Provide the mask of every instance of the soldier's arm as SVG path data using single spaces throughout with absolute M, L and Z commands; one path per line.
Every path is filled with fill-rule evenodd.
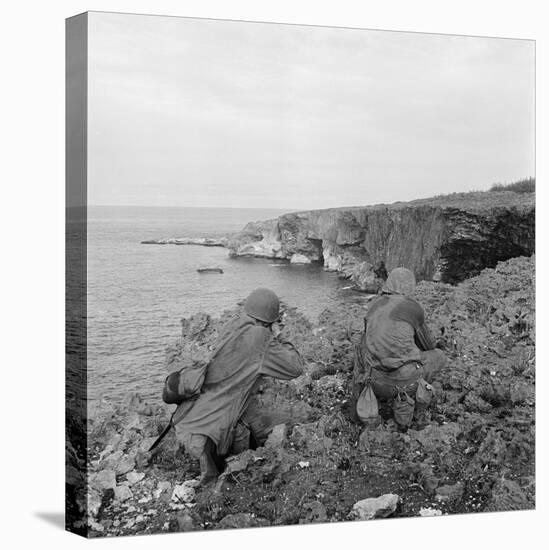
M 422 351 L 426 351 L 434 349 L 436 343 L 434 339 L 430 330 L 424 320 L 415 330 L 415 338 L 416 344 Z
M 293 379 L 299 376 L 303 373 L 303 362 L 299 353 L 291 343 L 274 337 L 270 342 L 265 354 L 261 370 L 261 374 L 275 378 L 285 380 Z

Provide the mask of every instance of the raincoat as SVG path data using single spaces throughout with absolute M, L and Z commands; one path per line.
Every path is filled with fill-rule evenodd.
M 302 359 L 293 345 L 275 338 L 270 329 L 258 324 L 245 313 L 240 313 L 228 322 L 219 338 L 208 366 L 201 394 L 193 403 L 185 402 L 180 405 L 181 415 L 177 409 L 174 418 L 177 438 L 186 445 L 192 435 L 201 435 L 209 437 L 215 444 L 218 456 L 228 454 L 232 442 L 235 426 L 246 410 L 252 396 L 255 384 L 262 375 L 284 380 L 292 379 L 302 374 L 303 368 Z

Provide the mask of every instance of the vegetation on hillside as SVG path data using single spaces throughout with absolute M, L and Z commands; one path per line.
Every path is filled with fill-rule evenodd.
M 490 189 L 490 191 L 505 191 L 519 193 L 535 193 L 535 178 L 530 177 L 511 183 L 505 184 L 497 183 L 493 185 Z

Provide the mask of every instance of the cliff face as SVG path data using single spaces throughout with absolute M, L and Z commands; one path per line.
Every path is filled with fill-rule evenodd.
M 297 263 L 320 262 L 329 270 L 338 271 L 351 278 L 360 288 L 374 290 L 378 287 L 386 272 L 397 266 L 405 266 L 414 271 L 418 280 L 431 280 L 455 283 L 477 274 L 484 268 L 495 266 L 497 262 L 521 255 L 531 256 L 535 248 L 535 194 L 518 195 L 510 192 L 494 193 L 488 192 L 466 194 L 396 204 L 319 210 L 286 214 L 277 219 L 250 223 L 230 240 L 228 245 L 232 256 L 252 256 L 287 259 Z

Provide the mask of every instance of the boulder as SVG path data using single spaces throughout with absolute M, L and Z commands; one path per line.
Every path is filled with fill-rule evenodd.
M 280 424 L 275 426 L 269 435 L 265 443 L 265 448 L 275 448 L 283 446 L 286 440 L 287 436 L 287 428 L 285 424 Z
M 188 503 L 192 502 L 195 498 L 195 489 L 199 484 L 199 480 L 189 480 L 179 485 L 175 485 L 172 493 L 171 500 L 177 503 Z
M 394 513 L 401 497 L 395 494 L 385 494 L 379 497 L 365 499 L 355 503 L 350 513 L 350 518 L 357 520 L 368 520 L 378 518 L 384 518 L 389 516 Z
M 130 485 L 133 485 L 144 479 L 145 475 L 145 473 L 141 472 L 132 471 L 126 474 L 126 478 Z
M 157 499 L 161 497 L 166 494 L 170 493 L 172 489 L 171 483 L 168 481 L 162 481 L 160 482 L 159 482 L 153 494 L 155 499 Z
M 126 474 L 134 469 L 136 464 L 134 458 L 127 455 L 125 455 L 120 458 L 115 465 L 114 470 L 115 468 L 116 475 L 122 475 Z
M 117 502 L 123 502 L 132 498 L 133 498 L 133 494 L 128 484 L 122 484 L 114 487 L 114 500 Z
M 90 480 L 90 487 L 100 492 L 105 491 L 109 489 L 115 489 L 116 485 L 116 475 L 114 470 L 106 469 L 91 475 Z

